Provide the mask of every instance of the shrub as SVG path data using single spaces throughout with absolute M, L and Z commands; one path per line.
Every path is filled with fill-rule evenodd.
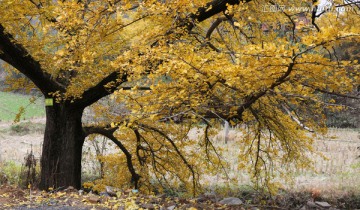
M 37 163 L 37 161 L 34 156 L 32 150 L 30 153 L 25 156 L 24 161 L 25 161 L 21 168 L 20 179 L 18 185 L 21 187 L 26 188 L 30 183 L 32 187 L 37 187 L 37 186 L 39 182 L 39 176 L 40 168 Z
M 40 168 L 37 163 L 37 162 L 31 150 L 31 152 L 25 156 L 24 160 L 25 160 L 24 164 L 21 164 L 11 160 L 11 161 L 0 162 L 0 184 L 4 184 L 15 185 L 20 187 L 25 188 L 30 184 L 35 187 L 36 187 L 39 181 L 39 174 Z
M 7 184 L 14 185 L 18 185 L 20 178 L 21 168 L 21 164 L 19 164 L 14 161 L 8 161 L 4 162 L 1 162 L 0 165 L 0 184 Z

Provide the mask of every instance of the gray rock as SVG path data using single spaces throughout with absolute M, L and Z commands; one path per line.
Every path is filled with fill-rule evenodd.
M 80 190 L 78 191 L 79 195 L 83 195 L 84 191 L 85 190 Z
M 308 201 L 306 205 L 308 208 L 312 209 L 316 209 L 318 207 L 314 202 L 310 201 Z
M 110 186 L 106 186 L 105 189 L 106 193 L 110 196 L 112 197 L 116 197 L 116 192 L 118 191 L 114 188 Z
M 75 192 L 76 190 L 73 186 L 69 186 L 69 187 L 64 190 L 64 191 L 69 192 Z
M 225 198 L 219 202 L 221 204 L 230 206 L 234 206 L 243 204 L 243 203 L 239 198 L 233 197 L 229 197 Z
M 100 202 L 100 198 L 98 196 L 94 195 L 90 195 L 88 198 L 88 202 L 95 204 L 95 203 L 99 203 Z
M 174 210 L 176 207 L 176 205 L 174 205 L 167 207 L 166 210 Z
M 326 202 L 322 202 L 316 201 L 315 204 L 320 207 L 322 208 L 326 208 L 326 209 L 331 207 L 331 205 L 330 204 Z

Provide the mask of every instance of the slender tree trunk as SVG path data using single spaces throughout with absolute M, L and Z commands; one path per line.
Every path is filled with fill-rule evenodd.
M 46 190 L 51 187 L 55 189 L 56 188 L 72 186 L 78 189 L 81 187 L 81 167 L 82 149 L 85 138 L 85 136 L 83 132 L 81 120 L 84 108 L 75 108 L 69 103 L 58 104 L 54 102 L 54 106 L 46 106 L 46 126 L 41 161 L 41 178 L 39 188 Z

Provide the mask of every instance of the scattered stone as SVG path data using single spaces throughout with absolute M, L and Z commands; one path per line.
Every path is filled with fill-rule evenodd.
M 132 189 L 131 192 L 135 194 L 139 192 L 137 189 Z
M 229 198 L 225 198 L 219 202 L 221 204 L 230 206 L 234 206 L 243 204 L 243 203 L 239 198 L 233 197 L 227 197 Z
M 83 195 L 84 191 L 85 190 L 80 190 L 78 191 L 79 195 Z
M 74 192 L 77 190 L 72 186 L 70 186 L 63 191 L 67 192 Z
M 114 188 L 110 186 L 106 186 L 105 189 L 106 193 L 110 196 L 112 197 L 116 197 L 117 196 L 115 188 Z
M 330 204 L 326 202 L 322 202 L 316 201 L 315 204 L 320 207 L 323 208 L 327 209 L 331 207 L 331 205 Z
M 154 205 L 150 203 L 146 203 L 141 205 L 142 207 L 142 208 L 151 210 L 155 209 Z
M 176 205 L 174 205 L 167 207 L 166 210 L 174 210 L 176 207 Z
M 310 201 L 308 201 L 306 205 L 308 207 L 312 209 L 315 208 L 316 210 L 317 206 L 314 202 Z
M 100 202 L 100 198 L 98 196 L 94 195 L 90 195 L 88 198 L 88 201 L 91 203 L 96 204 L 94 203 L 99 203 Z

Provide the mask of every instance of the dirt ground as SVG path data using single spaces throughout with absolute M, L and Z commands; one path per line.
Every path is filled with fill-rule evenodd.
M 128 210 L 153 209 L 173 210 L 174 209 L 188 209 L 192 210 L 203 209 L 221 209 L 225 210 L 238 209 L 250 209 L 250 206 L 243 206 L 239 205 L 233 206 L 228 206 L 210 197 L 204 197 L 193 199 L 188 199 L 173 197 L 168 197 L 163 194 L 159 195 L 146 195 L 132 192 L 131 190 L 123 190 L 118 192 L 116 196 L 101 195 L 101 196 L 90 193 L 79 193 L 79 191 L 70 187 L 62 191 L 48 192 L 26 189 L 21 189 L 6 185 L 0 186 L 0 209 L 30 210 L 41 209 L 81 210 L 88 210 L 93 209 L 100 210 L 105 209 Z M 255 205 L 251 205 L 253 208 Z
M 17 125 L 10 122 L 0 122 L 0 161 L 14 161 L 19 163 L 23 162 L 25 155 L 29 153 L 32 149 L 34 154 L 36 158 L 40 158 L 43 136 L 42 132 L 35 133 L 31 132 L 25 135 L 19 135 L 15 133 L 10 130 L 11 126 Z M 28 122 L 35 123 L 40 123 L 45 124 L 45 118 L 39 118 L 35 119 L 28 120 Z

